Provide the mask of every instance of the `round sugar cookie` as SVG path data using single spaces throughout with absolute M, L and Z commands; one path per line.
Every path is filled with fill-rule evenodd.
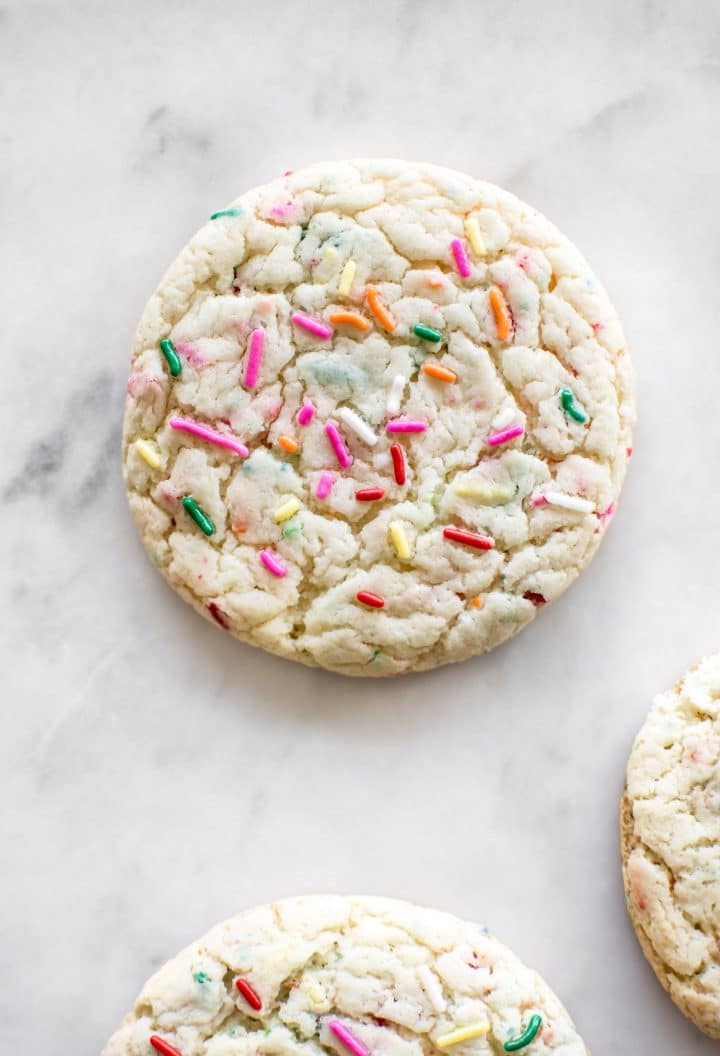
M 102 1056 L 236 1056 L 424 1056 L 444 1052 L 457 1056 L 491 1056 L 518 1051 L 533 1056 L 585 1056 L 587 1050 L 567 1012 L 542 979 L 482 928 L 441 912 L 383 898 L 308 896 L 246 911 L 220 924 L 161 968 L 144 986 L 133 1009 L 105 1047 Z
M 389 159 L 318 164 L 248 192 L 211 217 L 171 266 L 144 311 L 135 340 L 124 421 L 124 471 L 131 508 L 150 558 L 172 586 L 203 615 L 242 640 L 287 658 L 351 675 L 392 675 L 458 661 L 493 648 L 526 625 L 544 604 L 557 598 L 590 560 L 616 507 L 630 449 L 634 411 L 633 374 L 617 313 L 581 255 L 542 215 L 495 186 L 444 168 Z
M 675 688 L 658 696 L 635 742 L 629 762 L 621 812 L 623 870 L 629 913 L 645 956 L 678 1008 L 709 1036 L 720 1040 L 720 654 L 707 658 L 689 672 Z

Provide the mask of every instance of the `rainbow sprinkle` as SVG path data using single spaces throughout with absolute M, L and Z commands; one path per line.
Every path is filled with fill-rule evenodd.
M 228 208 L 212 213 L 209 220 L 215 220 L 224 217 L 232 217 L 242 215 L 242 208 Z
M 386 426 L 387 433 L 417 433 L 427 431 L 427 422 L 421 419 L 399 418 L 390 420 Z
M 474 499 L 488 505 L 502 505 L 511 500 L 515 494 L 515 489 L 511 487 L 493 486 L 483 481 L 465 478 L 457 481 L 453 484 L 453 492 L 460 497 Z
M 406 481 L 406 465 L 404 452 L 402 446 L 396 442 L 391 445 L 390 450 L 393 466 L 394 476 L 395 480 L 398 485 L 404 485 Z
M 212 536 L 215 530 L 215 526 L 211 520 L 195 500 L 190 496 L 185 496 L 182 500 L 182 505 L 188 514 L 195 522 L 201 530 L 207 537 Z
M 424 363 L 421 368 L 424 374 L 437 380 L 446 383 L 453 383 L 457 381 L 457 376 L 455 372 L 437 363 Z
M 486 252 L 486 247 L 482 237 L 477 219 L 470 217 L 465 222 L 465 230 L 468 240 L 475 255 L 479 257 L 484 256 Z
M 301 508 L 301 502 L 296 498 L 291 498 L 276 508 L 273 515 L 275 523 L 281 523 L 293 517 Z
M 338 462 L 342 468 L 347 468 L 351 465 L 353 460 L 346 447 L 336 423 L 332 421 L 328 421 L 325 426 L 325 431 L 337 458 Z
M 157 446 L 154 442 L 142 439 L 137 439 L 134 445 L 139 456 L 153 469 L 159 469 L 163 464 L 164 460 Z
M 332 489 L 334 483 L 334 479 L 331 473 L 327 472 L 323 472 L 319 477 L 315 493 L 316 498 L 323 500 L 328 497 Z
M 396 520 L 389 523 L 388 530 L 397 555 L 400 560 L 407 560 L 411 557 L 411 552 L 404 526 L 401 521 Z
M 238 440 L 210 428 L 202 424 L 189 419 L 171 418 L 169 424 L 172 429 L 188 433 L 215 445 L 232 451 L 243 458 L 247 458 L 249 454 L 249 448 Z
M 296 311 L 291 314 L 291 319 L 293 323 L 310 333 L 322 339 L 329 339 L 333 332 L 331 327 L 324 323 L 303 312 Z
M 355 597 L 363 604 L 373 608 L 383 608 L 385 603 L 384 599 L 380 596 L 370 591 L 360 590 Z
M 160 349 L 168 365 L 170 373 L 173 377 L 177 377 L 181 375 L 182 369 L 182 364 L 179 356 L 171 340 L 166 338 L 159 342 Z
M 541 493 L 531 500 L 533 506 L 546 504 L 582 513 L 592 513 L 595 509 L 594 503 L 589 500 L 577 496 L 559 492 L 553 490 L 549 490 Z
M 471 270 L 465 246 L 461 239 L 456 238 L 451 241 L 451 248 L 459 274 L 462 278 L 466 278 L 470 276 Z
M 525 430 L 523 425 L 516 425 L 499 431 L 487 437 L 486 442 L 489 446 L 495 446 L 503 444 L 522 435 Z
M 287 569 L 271 551 L 267 549 L 262 549 L 259 554 L 260 560 L 267 570 L 275 576 L 279 578 L 284 577 L 287 573 Z
M 265 331 L 261 328 L 257 328 L 251 333 L 245 371 L 244 382 L 245 387 L 252 390 L 257 384 L 265 340 Z
M 150 1045 L 163 1056 L 182 1056 L 179 1050 L 157 1035 L 151 1035 L 149 1039 Z
M 369 446 L 374 446 L 377 442 L 378 438 L 366 422 L 355 412 L 351 408 L 343 407 L 338 412 L 338 417 L 364 441 Z
M 493 538 L 480 535 L 476 533 L 454 527 L 447 527 L 443 529 L 443 535 L 446 539 L 460 543 L 477 549 L 486 550 L 494 549 L 495 545 Z
M 442 341 L 442 334 L 433 328 L 420 324 L 415 324 L 413 327 L 413 333 L 420 338 L 435 343 Z
M 431 970 L 428 965 L 423 964 L 417 967 L 417 974 L 434 1010 L 441 1013 L 445 1011 L 447 1006 L 443 996 L 442 988 L 436 976 Z
M 564 388 L 560 394 L 560 400 L 562 407 L 566 414 L 570 416 L 573 420 L 582 424 L 588 422 L 588 416 L 575 405 L 575 397 L 573 393 L 569 388 Z
M 489 1032 L 490 1025 L 486 1022 L 467 1025 L 446 1034 L 442 1035 L 435 1040 L 435 1044 L 438 1048 L 442 1049 L 485 1035 Z
M 260 1011 L 262 1008 L 262 1002 L 259 996 L 252 986 L 244 979 L 238 977 L 235 981 L 235 987 L 242 995 L 253 1010 Z
M 338 286 L 338 295 L 341 297 L 347 297 L 349 293 L 355 277 L 357 266 L 355 261 L 350 259 L 345 264 L 341 273 Z
M 355 1056 L 370 1056 L 369 1050 L 352 1032 L 336 1019 L 333 1019 L 328 1022 L 328 1028 L 349 1051 Z
M 372 286 L 368 286 L 366 292 L 366 299 L 369 309 L 383 328 L 390 332 L 394 331 L 397 325 L 394 318 L 387 307 L 383 303 L 378 290 Z
M 393 380 L 387 399 L 386 407 L 388 414 L 395 414 L 399 411 L 403 393 L 407 381 L 403 375 L 396 375 Z
M 542 1025 L 542 1017 L 536 1013 L 530 1020 L 527 1027 L 523 1033 L 516 1038 L 512 1038 L 505 1042 L 503 1047 L 506 1052 L 516 1052 L 530 1045 L 537 1035 Z
M 278 438 L 278 444 L 283 450 L 290 454 L 295 454 L 299 448 L 299 444 L 293 437 L 286 435 L 280 435 Z
M 355 499 L 358 501 L 379 501 L 384 497 L 385 493 L 383 488 L 376 486 L 372 486 L 355 490 Z
M 305 401 L 303 405 L 298 412 L 297 417 L 297 421 L 300 426 L 306 426 L 310 424 L 316 412 L 314 405 L 310 401 Z

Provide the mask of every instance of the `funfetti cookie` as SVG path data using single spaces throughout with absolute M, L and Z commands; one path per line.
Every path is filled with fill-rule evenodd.
M 281 902 L 242 913 L 221 924 L 161 968 L 144 986 L 132 1010 L 104 1049 L 103 1056 L 295 1056 L 427 1056 L 444 1052 L 456 1056 L 489 1056 L 519 1052 L 534 1056 L 584 1056 L 588 1051 L 564 1008 L 542 979 L 481 927 L 464 922 L 448 914 L 388 899 L 311 896 Z
M 629 456 L 634 415 L 633 374 L 617 314 L 581 255 L 546 219 L 506 191 L 445 168 L 387 160 L 320 164 L 252 190 L 212 216 L 172 265 L 145 309 L 135 340 L 124 424 L 124 471 L 132 511 L 152 561 L 172 586 L 204 616 L 232 635 L 284 657 L 351 675 L 393 675 L 472 657 L 505 641 L 565 590 L 591 558 L 614 512 Z
M 637 738 L 629 762 L 621 813 L 623 866 L 628 908 L 642 949 L 660 981 L 680 1010 L 708 1035 L 720 1039 L 720 655 L 714 655 L 693 668 L 674 689 L 659 696 Z

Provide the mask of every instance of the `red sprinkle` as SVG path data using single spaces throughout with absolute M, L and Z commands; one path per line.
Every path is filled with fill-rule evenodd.
M 543 605 L 547 603 L 547 600 L 542 594 L 530 591 L 523 593 L 523 598 L 530 601 L 537 606 Z
M 157 1035 L 151 1035 L 149 1040 L 152 1047 L 165 1056 L 182 1056 L 179 1050 Z
M 385 493 L 384 489 L 379 487 L 369 487 L 360 489 L 355 492 L 355 498 L 359 501 L 374 501 L 382 499 L 384 497 Z
M 226 616 L 215 602 L 210 602 L 207 607 L 212 617 L 218 625 L 228 632 L 230 627 Z
M 406 468 L 404 452 L 402 446 L 398 443 L 393 443 L 390 448 L 393 465 L 395 480 L 397 484 L 402 485 L 406 483 Z
M 494 548 L 495 544 L 493 539 L 466 530 L 453 527 L 448 527 L 443 530 L 444 537 L 450 540 L 464 544 L 478 549 L 489 550 Z
M 235 986 L 245 999 L 250 1006 L 257 1011 L 261 1010 L 262 1006 L 262 1002 L 259 996 L 250 984 L 245 980 L 241 978 L 237 978 L 235 982 Z
M 358 601 L 373 608 L 383 608 L 385 603 L 384 599 L 375 593 L 363 590 L 358 592 L 356 596 Z

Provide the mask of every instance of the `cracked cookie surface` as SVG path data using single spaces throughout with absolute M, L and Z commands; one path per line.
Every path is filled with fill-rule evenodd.
M 526 625 L 544 603 L 554 600 L 589 562 L 614 512 L 629 456 L 634 412 L 633 374 L 617 314 L 582 256 L 545 218 L 500 188 L 437 166 L 383 160 L 319 164 L 250 191 L 209 220 L 176 259 L 145 309 L 135 338 L 124 425 L 124 473 L 133 514 L 152 561 L 174 588 L 206 617 L 246 642 L 294 660 L 352 675 L 392 675 L 464 659 L 494 647 Z
M 144 986 L 131 1012 L 104 1049 L 103 1056 L 149 1056 L 164 1043 L 183 1056 L 317 1056 L 363 1052 L 378 1056 L 424 1056 L 446 1050 L 456 1056 L 490 1056 L 520 1050 L 531 1056 L 586 1056 L 587 1050 L 563 1006 L 540 977 L 479 926 L 461 921 L 446 913 L 382 898 L 307 896 L 249 910 L 223 922 L 160 969 Z
M 637 738 L 631 753 L 621 811 L 623 869 L 628 909 L 642 948 L 660 981 L 680 1010 L 710 1037 L 720 1037 L 720 654 L 707 658 L 689 672 L 675 688 L 659 696 Z

